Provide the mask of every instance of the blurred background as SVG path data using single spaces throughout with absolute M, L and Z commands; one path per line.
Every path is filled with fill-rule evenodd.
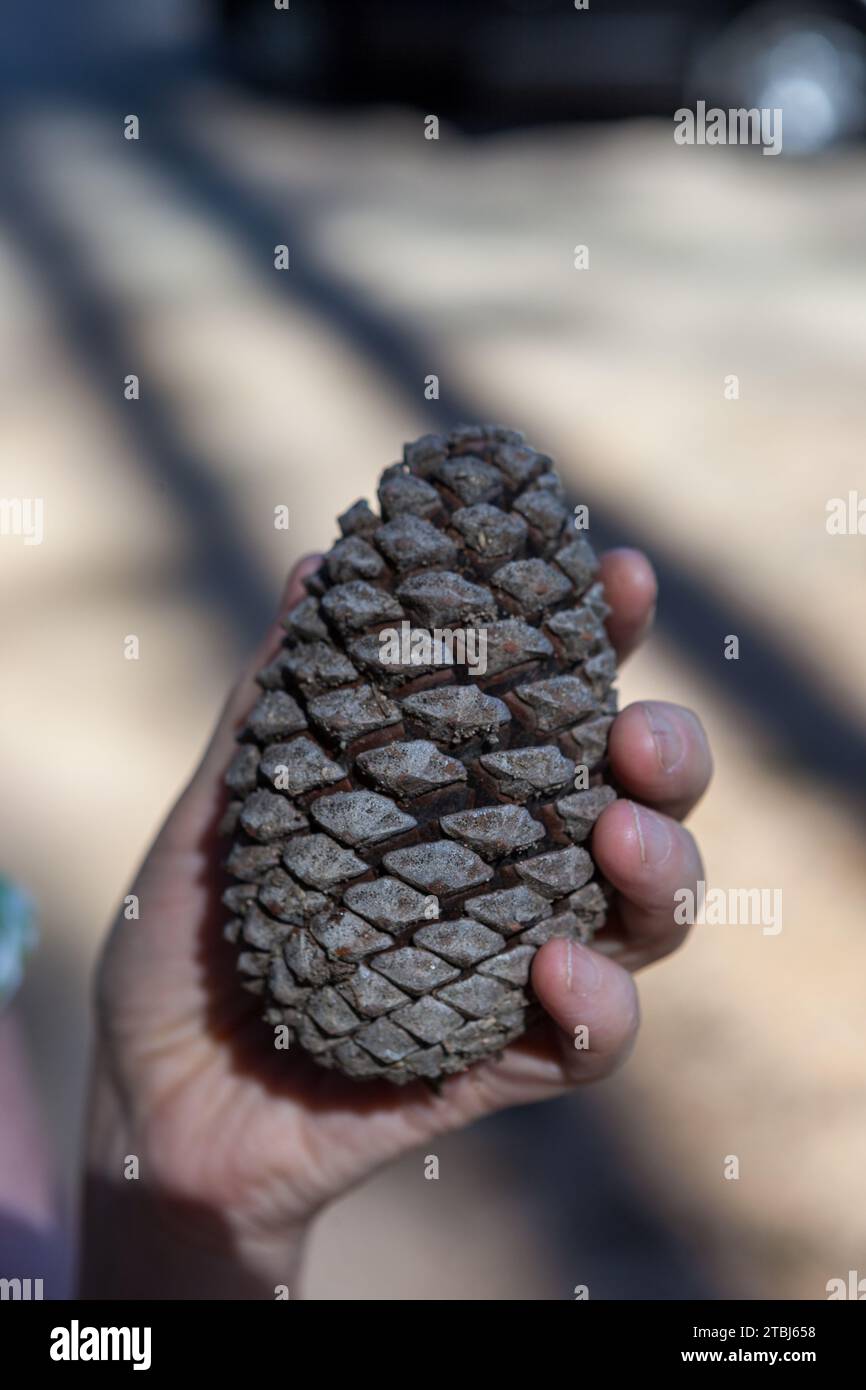
M 621 701 L 662 696 L 699 709 L 718 758 L 713 791 L 694 816 L 712 887 L 782 889 L 783 932 L 769 937 L 757 926 L 697 927 L 687 950 L 641 977 L 644 1029 L 623 1074 L 594 1092 L 499 1118 L 437 1144 L 441 1180 L 427 1183 L 415 1154 L 334 1206 L 316 1228 L 306 1292 L 324 1299 L 570 1299 L 580 1283 L 596 1298 L 825 1297 L 826 1280 L 866 1269 L 866 1139 L 862 807 L 866 714 L 866 538 L 826 532 L 827 500 L 866 490 L 864 461 L 866 8 L 862 3 L 621 3 L 337 4 L 240 0 L 37 0 L 2 20 L 0 162 L 0 496 L 44 498 L 44 544 L 2 536 L 2 868 L 36 894 L 44 938 L 21 997 L 28 1036 L 71 1203 L 80 1131 L 91 970 L 102 935 L 156 827 L 193 766 L 239 663 L 269 620 L 286 571 L 301 553 L 330 545 L 336 513 L 366 494 L 405 440 L 462 419 L 503 421 L 555 456 L 575 499 L 590 505 L 593 540 L 645 546 L 663 583 L 657 634 L 621 674 Z M 674 144 L 672 111 L 696 100 L 784 108 L 784 152 Z M 273 506 L 290 507 L 290 532 L 274 531 Z M 123 638 L 139 635 L 141 660 L 123 660 Z M 275 245 L 290 247 L 291 270 L 274 271 Z M 740 661 L 723 659 L 727 636 L 740 637 Z M 127 375 L 140 377 L 140 400 L 124 399 Z M 424 399 L 427 375 L 440 377 L 440 400 Z M 726 1156 L 739 1156 L 740 1180 L 724 1179 Z M 428 114 L 439 116 L 439 140 L 423 138 Z M 139 140 L 123 138 L 127 116 L 139 117 Z M 589 269 L 574 269 L 575 246 L 588 247 Z

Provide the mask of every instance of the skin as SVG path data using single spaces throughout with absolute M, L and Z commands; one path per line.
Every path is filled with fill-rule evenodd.
M 593 830 L 592 854 L 617 892 L 608 921 L 591 949 L 562 939 L 548 942 L 534 957 L 532 984 L 548 1018 L 500 1056 L 446 1081 L 437 1094 L 421 1082 L 399 1089 L 387 1083 L 356 1083 L 315 1065 L 299 1050 L 278 1053 L 257 1016 L 258 1002 L 238 988 L 233 948 L 222 941 L 220 850 L 215 829 L 225 801 L 222 778 L 232 755 L 236 731 L 258 694 L 253 675 L 278 648 L 283 629 L 275 624 L 230 696 L 201 764 L 159 833 L 131 889 L 140 899 L 140 920 L 116 922 L 97 973 L 97 1027 L 88 1136 L 88 1175 L 83 1238 L 82 1293 L 99 1297 L 268 1297 L 282 1284 L 296 1296 L 305 1232 L 322 1206 L 399 1154 L 506 1107 L 544 1100 L 612 1073 L 628 1057 L 635 1040 L 640 1012 L 632 973 L 680 946 L 686 930 L 673 922 L 673 891 L 695 886 L 703 871 L 695 841 L 679 822 L 707 788 L 712 761 L 701 724 L 691 712 L 663 702 L 638 702 L 617 717 L 609 740 L 613 772 L 628 796 L 607 808 Z M 613 611 L 607 629 L 621 661 L 638 645 L 652 625 L 656 580 L 644 555 L 619 549 L 602 557 L 602 576 Z M 311 556 L 292 572 L 280 609 L 283 614 L 304 595 L 300 579 L 318 566 Z M 576 1051 L 574 1029 L 587 1024 L 590 1047 Z M 129 1155 L 139 1160 L 137 1182 L 122 1176 Z

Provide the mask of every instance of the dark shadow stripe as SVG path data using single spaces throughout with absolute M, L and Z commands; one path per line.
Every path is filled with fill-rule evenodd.
M 79 368 L 83 366 L 103 405 L 113 416 L 128 439 L 131 456 L 142 461 L 150 483 L 165 494 L 183 520 L 188 547 L 188 583 L 206 606 L 226 615 L 243 650 L 258 639 L 274 613 L 277 597 L 272 583 L 245 545 L 233 508 L 214 479 L 208 462 L 185 441 L 181 424 L 167 399 L 143 374 L 125 330 L 123 309 L 114 303 L 72 235 L 50 214 L 8 142 L 0 147 L 0 219 L 18 254 L 49 293 L 52 310 Z M 132 371 L 141 375 L 141 398 L 134 402 L 123 399 L 123 378 Z M 123 475 L 117 474 L 117 488 L 123 489 Z
M 549 1248 L 557 1252 L 563 1300 L 573 1300 L 575 1285 L 587 1285 L 591 1300 L 715 1300 L 734 1296 L 709 1274 L 711 1261 L 687 1242 L 659 1211 L 641 1170 L 626 1160 L 618 1128 L 624 1123 L 605 1103 L 601 1093 L 582 1090 L 538 1106 L 504 1111 L 479 1126 L 490 1147 L 526 1186 L 521 1220 L 543 1235 Z M 525 1184 L 525 1174 L 543 1175 L 543 1184 Z

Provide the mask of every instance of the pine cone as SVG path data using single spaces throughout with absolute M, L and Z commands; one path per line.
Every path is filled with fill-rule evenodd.
M 587 941 L 606 918 L 606 893 L 586 846 L 595 820 L 615 795 L 605 780 L 607 734 L 616 709 L 615 658 L 603 625 L 607 612 L 593 548 L 577 532 L 550 459 L 525 445 L 521 434 L 504 428 L 466 426 L 405 446 L 404 461 L 385 470 L 378 489 L 381 517 L 359 501 L 339 519 L 342 533 L 285 623 L 284 647 L 258 678 L 264 692 L 251 713 L 226 779 L 232 796 L 226 823 L 234 839 L 226 866 L 236 882 L 224 894 L 245 987 L 261 997 L 265 1022 L 283 1026 L 316 1061 L 355 1078 L 437 1079 L 496 1053 L 522 1034 L 538 1013 L 529 980 L 536 948 L 555 935 Z

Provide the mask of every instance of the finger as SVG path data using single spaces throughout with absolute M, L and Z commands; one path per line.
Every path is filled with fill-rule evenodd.
M 537 997 L 557 1027 L 565 1083 L 573 1084 L 597 1080 L 615 1070 L 628 1056 L 634 1044 L 639 1024 L 639 1007 L 636 989 L 632 978 L 621 966 L 590 948 L 568 939 L 554 939 L 545 944 L 537 953 L 533 962 L 532 983 Z
M 311 554 L 301 559 L 291 571 L 279 603 L 277 617 L 247 663 L 242 674 L 226 700 L 209 743 L 195 773 L 173 810 L 161 833 L 160 840 L 170 840 L 173 849 L 198 846 L 202 835 L 213 820 L 215 809 L 222 797 L 223 778 L 234 751 L 238 730 L 261 692 L 254 677 L 276 653 L 285 634 L 280 621 L 306 593 L 303 580 L 319 568 L 321 555 Z
M 608 925 L 596 940 L 595 947 L 629 969 L 637 969 L 673 951 L 684 940 L 689 927 L 675 921 L 676 893 L 684 888 L 696 892 L 697 880 L 705 876 L 700 855 L 692 834 L 669 817 L 629 800 L 620 800 L 607 807 L 595 825 L 591 849 L 598 868 L 617 891 Z
M 664 701 L 641 701 L 627 707 L 616 719 L 610 731 L 609 750 L 612 771 L 616 779 L 630 794 L 678 819 L 684 818 L 704 793 L 712 776 L 713 764 L 707 737 L 697 716 L 688 709 Z
M 618 548 L 603 553 L 600 562 L 600 577 L 604 585 L 606 599 L 612 611 L 606 622 L 608 634 L 621 664 L 640 643 L 652 627 L 657 597 L 657 581 L 650 562 L 642 552 L 631 548 Z
M 323 557 L 318 553 L 311 553 L 302 557 L 295 565 L 289 574 L 278 607 L 278 620 L 280 620 L 308 594 L 304 581 L 320 568 Z

